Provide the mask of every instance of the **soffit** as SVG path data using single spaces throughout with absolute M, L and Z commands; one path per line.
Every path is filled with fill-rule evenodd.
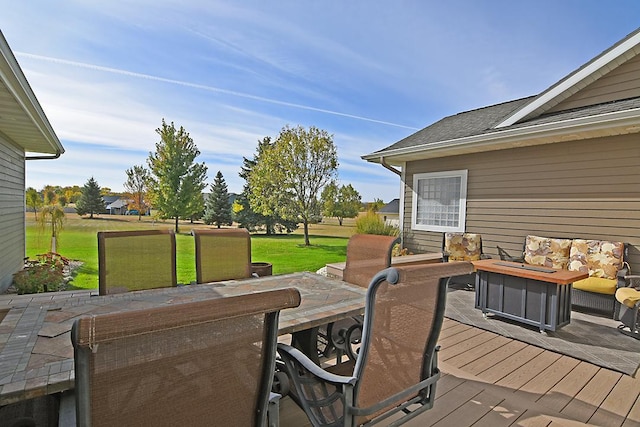
M 28 153 L 59 154 L 65 151 L 40 106 L 6 41 L 0 31 L 0 133 L 7 139 Z

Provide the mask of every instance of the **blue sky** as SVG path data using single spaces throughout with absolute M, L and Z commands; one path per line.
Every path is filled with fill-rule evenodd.
M 546 0 L 348 1 L 112 0 L 108 1 L 32 0 L 7 2 L 0 16 L 0 27 L 66 151 L 58 161 L 27 161 L 27 185 L 39 189 L 46 185 L 83 185 L 92 175 L 100 185 L 121 192 L 126 169 L 145 162 L 160 137 L 155 133 L 163 118 L 187 129 L 201 153 L 197 160 L 207 163 L 209 185 L 219 169 L 232 192 L 240 192 L 245 181 L 238 177 L 243 157 L 253 157 L 258 141 L 267 136 L 275 137 L 284 125 L 316 126 L 332 134 L 339 153 L 339 182 L 353 185 L 367 202 L 377 197 L 387 202 L 399 195 L 399 178 L 379 165 L 366 163 L 359 157 L 387 146 L 448 115 L 535 94 L 541 92 L 640 26 L 640 2 L 636 0 Z

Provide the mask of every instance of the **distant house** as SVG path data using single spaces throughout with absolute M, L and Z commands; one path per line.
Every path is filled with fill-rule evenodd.
M 485 253 L 497 256 L 497 244 L 514 254 L 522 251 L 523 239 L 529 234 L 553 237 L 573 237 L 623 241 L 630 244 L 629 262 L 634 273 L 640 271 L 640 30 L 637 30 L 538 95 L 460 113 L 443 119 L 383 149 L 363 156 L 365 160 L 380 164 L 397 172 L 403 185 L 400 201 L 400 219 L 404 246 L 415 252 L 437 252 L 441 250 L 442 233 L 448 231 L 468 231 L 482 234 Z
M 398 227 L 400 226 L 399 213 L 399 199 L 393 199 L 392 201 L 382 207 L 377 213 L 383 220 L 387 224 L 392 225 Z
M 123 215 L 127 213 L 129 202 L 129 200 L 121 198 L 120 196 L 103 196 L 103 200 L 105 205 L 106 212 L 112 215 Z
M 25 160 L 55 159 L 63 153 L 64 149 L 50 124 L 14 56 L 4 36 L 0 30 L 0 292 L 5 291 L 12 282 L 12 276 L 23 267 L 23 261 L 26 253 L 25 236 Z

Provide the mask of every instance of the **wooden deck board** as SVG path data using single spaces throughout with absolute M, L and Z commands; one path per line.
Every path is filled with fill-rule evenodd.
M 625 375 L 524 343 L 445 319 L 441 339 L 442 348 L 439 358 L 439 365 L 443 373 L 437 384 L 434 408 L 405 424 L 416 427 L 436 426 L 479 427 L 497 427 L 516 426 L 539 427 L 609 426 L 640 427 L 640 379 Z M 305 414 L 287 397 L 281 401 L 280 426 L 310 426 Z
M 589 423 L 605 427 L 622 425 L 638 397 L 628 391 L 640 388 L 640 380 L 638 379 L 623 375 L 606 398 L 602 404 L 595 412 L 593 416 L 589 419 Z

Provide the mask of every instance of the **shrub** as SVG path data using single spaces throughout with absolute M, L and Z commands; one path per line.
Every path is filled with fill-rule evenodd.
M 371 234 L 380 235 L 399 236 L 399 228 L 389 224 L 386 224 L 382 218 L 374 212 L 368 211 L 365 215 L 361 215 L 356 220 L 356 233 L 361 234 Z
M 25 259 L 25 265 L 23 269 L 14 275 L 13 284 L 18 294 L 26 294 L 48 292 L 58 291 L 64 289 L 65 285 L 64 269 L 69 263 L 68 259 L 56 253 L 50 252 L 45 254 L 39 255 L 37 260 Z

